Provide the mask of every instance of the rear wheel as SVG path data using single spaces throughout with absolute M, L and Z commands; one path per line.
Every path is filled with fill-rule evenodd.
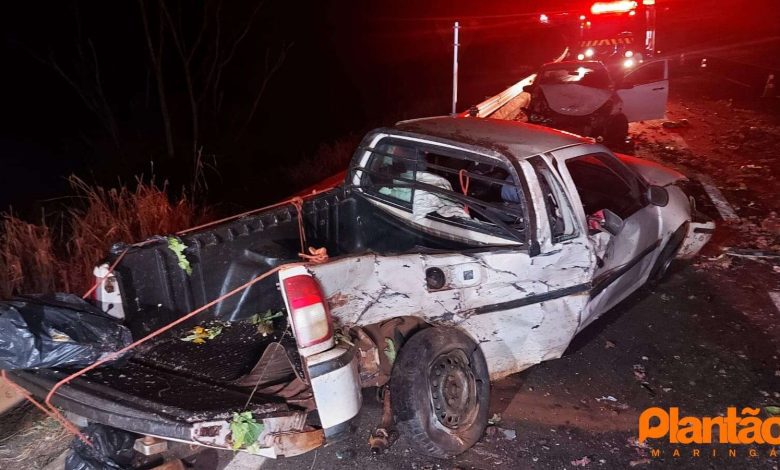
M 476 443 L 482 435 L 487 424 L 489 397 L 489 375 L 485 359 L 478 345 L 462 331 L 451 327 L 431 327 L 423 330 L 413 336 L 401 350 L 392 372 L 390 387 L 394 418 L 399 430 L 411 440 L 411 444 L 422 452 L 432 457 L 447 458 L 460 454 Z

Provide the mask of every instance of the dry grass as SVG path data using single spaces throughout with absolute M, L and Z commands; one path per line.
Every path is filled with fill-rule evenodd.
M 38 470 L 44 468 L 47 464 L 65 451 L 73 437 L 55 419 L 48 417 L 41 417 L 40 412 L 29 404 L 25 404 L 17 407 L 3 415 L 3 426 L 0 430 L 0 468 L 5 468 L 17 470 Z
M 117 242 L 129 242 L 142 240 L 156 234 L 168 234 L 208 220 L 209 212 L 183 193 L 177 198 L 169 198 L 167 184 L 159 186 L 152 182 L 136 181 L 132 189 L 126 185 L 116 188 L 93 187 L 77 177 L 71 177 L 70 182 L 75 194 L 72 206 L 64 211 L 63 222 L 55 230 L 47 224 L 45 216 L 40 224 L 24 221 L 10 213 L 1 214 L 0 227 L 0 297 L 5 298 L 21 293 L 64 291 L 81 293 L 91 285 L 93 268 L 105 255 L 110 246 Z

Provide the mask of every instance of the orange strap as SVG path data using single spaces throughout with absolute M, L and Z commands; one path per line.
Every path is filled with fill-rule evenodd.
M 271 270 L 253 278 L 244 284 L 137 340 L 127 346 L 109 354 L 92 364 L 68 376 L 56 383 L 48 393 L 44 401 L 48 410 L 32 398 L 26 390 L 16 384 L 9 381 L 16 388 L 30 401 L 37 407 L 58 421 L 70 432 L 87 444 L 91 445 L 90 441 L 54 407 L 51 401 L 59 388 L 75 379 L 100 366 L 114 360 L 143 343 L 169 330 L 245 289 L 277 272 L 282 268 L 297 265 L 302 265 L 302 263 L 292 263 L 276 267 Z M 316 264 L 327 261 L 328 257 L 326 248 L 308 248 L 309 254 L 305 253 L 306 249 L 306 240 L 303 222 L 303 205 L 304 199 L 300 197 L 295 197 L 285 201 L 180 231 L 175 234 L 180 235 L 266 210 L 291 204 L 296 208 L 301 246 L 300 257 L 305 261 Z M 109 268 L 107 273 L 95 282 L 95 284 L 83 295 L 86 300 L 97 288 L 114 270 L 124 257 L 130 248 L 123 250 Z M 131 247 L 137 247 L 153 242 L 153 239 L 131 245 Z M 304 197 L 309 197 L 331 189 L 332 187 L 319 191 L 314 191 Z
M 256 283 L 274 274 L 284 267 L 293 266 L 301 263 L 294 263 L 276 267 L 271 270 L 253 278 L 246 283 L 196 309 L 124 347 L 119 350 L 108 354 L 99 360 L 88 366 L 68 376 L 56 383 L 46 396 L 45 403 L 58 421 L 67 419 L 52 405 L 51 401 L 57 390 L 64 385 L 75 379 L 100 366 L 116 359 L 134 348 L 182 323 L 228 298 L 246 289 Z M 87 443 L 89 442 L 83 438 L 83 435 L 77 436 Z
M 465 169 L 461 169 L 458 174 L 459 176 L 459 181 L 461 188 L 462 193 L 466 196 L 468 196 L 468 190 L 470 183 L 470 178 L 467 173 Z M 464 204 L 463 208 L 467 215 L 470 215 L 468 205 Z
M 305 199 L 330 190 L 336 186 L 332 186 L 319 191 L 315 190 L 303 197 L 297 196 L 281 202 L 255 209 L 214 221 L 186 229 L 176 232 L 177 237 L 187 233 L 216 225 L 267 210 L 280 207 L 291 203 L 296 209 L 298 217 L 299 235 L 301 242 L 301 257 L 306 260 L 310 255 L 305 254 L 305 233 L 302 220 L 302 206 Z M 129 247 L 123 250 L 109 268 L 106 274 L 98 279 L 85 293 L 82 298 L 87 299 L 113 272 L 116 267 L 129 250 Z M 155 240 L 147 240 L 130 245 L 133 247 L 139 247 L 154 241 Z

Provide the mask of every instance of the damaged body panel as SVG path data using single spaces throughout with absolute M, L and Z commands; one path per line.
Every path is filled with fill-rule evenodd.
M 603 62 L 592 60 L 574 60 L 544 64 L 527 90 L 532 95 L 527 111 L 528 121 L 617 143 L 625 139 L 629 122 L 661 118 L 665 115 L 669 80 L 668 65 L 665 60 L 639 61 L 634 69 L 632 58 L 630 67 L 608 68 Z
M 91 420 L 143 434 L 224 449 L 236 447 L 269 456 L 296 455 L 338 438 L 348 431 L 362 404 L 361 388 L 397 383 L 406 346 L 425 352 L 421 338 L 444 349 L 461 344 L 459 351 L 446 350 L 422 369 L 451 375 L 470 395 L 454 401 L 479 407 L 479 413 L 448 406 L 436 430 L 477 422 L 468 441 L 459 440 L 459 452 L 481 434 L 477 418 L 487 420 L 486 383 L 562 355 L 575 335 L 651 278 L 660 278 L 674 256 L 692 257 L 711 236 L 712 224 L 699 218 L 682 184 L 682 175 L 626 157 L 618 157 L 591 140 L 533 125 L 485 119 L 433 118 L 405 122 L 369 133 L 356 151 L 342 185 L 298 203 L 282 204 L 179 237 L 174 254 L 167 238 L 152 239 L 142 246 L 114 249 L 108 263 L 119 260 L 111 278 L 111 302 L 136 340 L 275 268 L 279 271 L 137 348 L 124 363 L 95 370 L 57 390 L 53 403 Z M 67 373 L 61 370 L 15 371 L 10 377 L 40 397 Z M 255 442 L 235 444 L 230 416 L 247 415 L 263 428 Z M 328 253 L 316 262 L 296 263 L 302 243 Z M 392 394 L 402 402 L 407 386 Z M 484 377 L 479 386 L 467 383 L 476 376 Z M 415 417 L 405 409 L 398 416 Z M 437 328 L 447 339 L 436 338 Z M 435 455 L 455 455 L 443 450 Z

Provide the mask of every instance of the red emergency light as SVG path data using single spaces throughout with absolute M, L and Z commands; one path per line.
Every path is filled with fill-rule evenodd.
M 633 11 L 637 8 L 637 2 L 632 0 L 617 0 L 619 1 L 605 2 L 597 2 L 592 5 L 590 10 L 592 14 L 596 15 L 600 14 L 619 13 L 625 13 Z

